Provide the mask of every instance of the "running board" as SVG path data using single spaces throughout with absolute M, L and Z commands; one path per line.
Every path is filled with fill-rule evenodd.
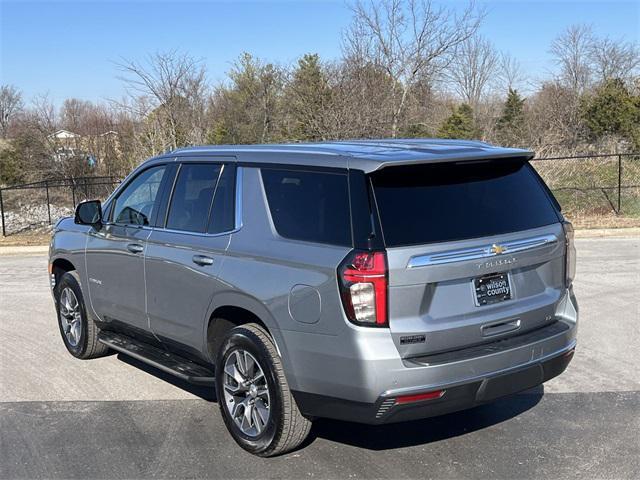
M 212 370 L 200 365 L 185 358 L 125 335 L 107 331 L 101 331 L 98 336 L 98 341 L 112 349 L 119 352 L 130 356 L 134 358 L 190 383 L 202 385 L 215 385 L 214 374 Z

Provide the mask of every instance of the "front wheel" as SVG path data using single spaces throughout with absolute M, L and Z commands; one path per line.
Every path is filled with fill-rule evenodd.
M 71 271 L 63 274 L 55 290 L 55 299 L 59 328 L 62 338 L 67 349 L 74 357 L 82 359 L 94 358 L 105 355 L 108 351 L 108 347 L 98 342 L 97 338 L 99 330 L 93 321 L 87 316 L 85 304 L 77 272 Z
M 217 360 L 216 384 L 218 401 L 223 419 L 234 440 L 244 449 L 254 454 L 265 457 L 278 455 L 293 450 L 303 442 L 309 433 L 311 422 L 301 414 L 290 392 L 279 357 L 273 342 L 266 331 L 256 324 L 247 324 L 232 329 L 227 334 L 218 353 Z

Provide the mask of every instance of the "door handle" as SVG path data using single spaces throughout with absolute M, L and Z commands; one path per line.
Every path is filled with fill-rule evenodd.
M 144 248 L 143 246 L 139 244 L 132 243 L 127 245 L 127 249 L 131 252 L 136 254 L 139 253 L 143 252 Z
M 208 266 L 212 265 L 214 261 L 213 258 L 203 255 L 194 255 L 192 259 L 193 262 L 199 265 L 204 266 Z

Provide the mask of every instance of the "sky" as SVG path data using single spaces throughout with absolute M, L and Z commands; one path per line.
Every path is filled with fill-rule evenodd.
M 350 23 L 351 13 L 346 0 L 248 1 L 103 1 L 93 0 L 66 2 L 56 1 L 0 0 L 0 83 L 17 85 L 28 101 L 36 95 L 46 94 L 58 105 L 66 98 L 73 97 L 95 101 L 120 98 L 124 92 L 116 63 L 122 59 L 142 60 L 148 54 L 160 51 L 176 50 L 187 53 L 204 62 L 211 82 L 222 81 L 234 60 L 245 50 L 266 60 L 285 64 L 292 63 L 304 53 L 317 53 L 324 59 L 339 59 L 341 31 Z M 640 44 L 640 0 L 476 0 L 488 12 L 480 31 L 501 50 L 509 53 L 519 60 L 525 72 L 533 79 L 545 77 L 554 67 L 548 53 L 549 46 L 555 37 L 571 24 L 584 23 L 591 25 L 597 34 Z M 462 8 L 466 3 L 462 0 L 433 0 L 454 8 Z

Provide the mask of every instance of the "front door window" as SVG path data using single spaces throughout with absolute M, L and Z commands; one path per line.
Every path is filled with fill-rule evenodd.
M 115 202 L 112 218 L 115 224 L 143 226 L 149 225 L 154 211 L 156 198 L 164 175 L 167 168 L 163 165 L 161 166 L 153 167 L 141 173 L 120 193 Z

